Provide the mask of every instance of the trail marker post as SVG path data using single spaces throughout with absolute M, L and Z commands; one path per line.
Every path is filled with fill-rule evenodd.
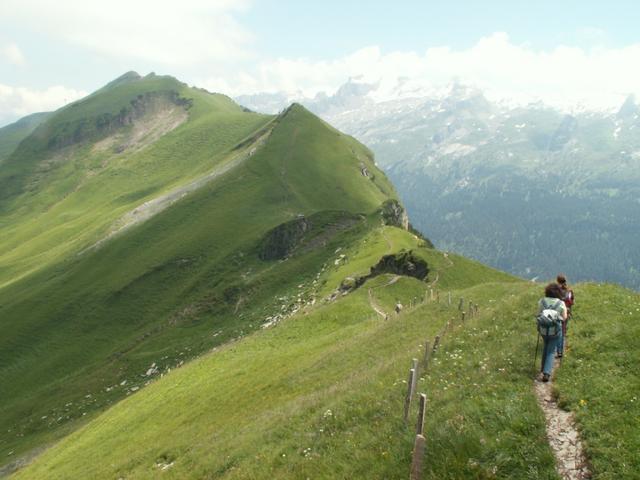
M 430 343 L 427 339 L 425 342 L 424 359 L 425 368 L 427 368 L 429 360 L 430 353 L 429 346 L 430 348 Z
M 424 431 L 424 424 L 426 409 L 426 394 L 422 393 L 419 396 L 419 405 L 417 421 L 416 430 L 416 435 L 423 435 Z
M 426 440 L 423 435 L 416 435 L 412 457 L 412 463 L 411 467 L 410 480 L 420 480 L 422 476 L 423 462 Z
M 406 423 L 408 420 L 412 398 L 413 392 L 415 388 L 415 369 L 410 369 L 407 384 L 407 391 L 405 399 L 404 408 L 404 422 Z
M 434 340 L 434 342 L 432 352 L 434 354 L 436 353 L 437 349 L 439 346 L 440 341 L 440 337 L 441 336 L 437 335 Z

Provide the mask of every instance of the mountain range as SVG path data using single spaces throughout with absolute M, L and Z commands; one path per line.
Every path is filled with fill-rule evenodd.
M 395 184 L 415 226 L 429 236 L 438 247 L 464 254 L 493 266 L 527 278 L 550 278 L 563 271 L 573 279 L 617 282 L 636 289 L 640 288 L 639 196 L 640 160 L 640 108 L 631 95 L 617 111 L 591 111 L 581 108 L 566 112 L 538 102 L 520 105 L 487 99 L 480 90 L 457 83 L 444 89 L 427 91 L 414 87 L 406 78 L 390 89 L 352 78 L 334 94 L 298 100 L 331 123 L 368 145 L 375 152 L 377 162 Z M 240 103 L 258 111 L 274 108 L 277 95 L 264 94 L 237 98 Z

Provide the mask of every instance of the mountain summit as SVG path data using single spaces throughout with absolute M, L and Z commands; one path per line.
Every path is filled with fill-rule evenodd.
M 25 451 L 58 437 L 92 414 L 141 387 L 162 364 L 175 364 L 260 327 L 272 307 L 272 300 L 317 269 L 343 240 L 361 235 L 381 220 L 385 202 L 399 205 L 393 187 L 375 165 L 371 152 L 352 138 L 337 131 L 296 103 L 275 117 L 248 112 L 225 96 L 191 88 L 171 77 L 128 73 L 89 96 L 39 119 L 33 129 L 24 129 L 21 142 L 0 144 L 10 151 L 0 166 L 0 298 L 2 338 L 0 342 L 0 419 L 3 459 L 10 452 Z M 51 411 L 61 418 L 50 424 Z M 68 411 L 71 404 L 84 406 Z

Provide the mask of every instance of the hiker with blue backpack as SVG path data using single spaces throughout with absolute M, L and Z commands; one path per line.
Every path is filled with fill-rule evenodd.
M 562 331 L 563 323 L 567 318 L 567 308 L 563 300 L 565 295 L 560 285 L 556 283 L 550 283 L 545 288 L 545 295 L 539 302 L 538 314 L 536 318 L 539 336 L 543 337 L 543 349 L 541 362 L 542 378 L 542 382 L 548 382 L 552 373 L 554 362 L 554 357 L 562 338 Z

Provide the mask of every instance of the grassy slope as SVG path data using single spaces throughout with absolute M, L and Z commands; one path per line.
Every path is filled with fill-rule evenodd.
M 460 257 L 421 247 L 419 239 L 394 228 L 379 229 L 377 217 L 370 215 L 340 233 L 327 234 L 343 217 L 338 213 L 321 213 L 314 221 L 322 242 L 284 262 L 260 262 L 254 247 L 264 232 L 299 213 L 346 209 L 369 213 L 394 192 L 382 174 L 373 183 L 359 174 L 360 162 L 375 171 L 366 149 L 294 106 L 280 122 L 267 145 L 247 163 L 95 253 L 54 263 L 87 239 L 55 255 L 40 271 L 0 289 L 3 337 L 0 342 L 0 454 L 5 462 L 30 449 L 53 441 L 85 424 L 16 476 L 20 478 L 157 478 L 163 465 L 172 465 L 161 474 L 169 478 L 402 478 L 407 476 L 413 433 L 401 423 L 403 383 L 411 357 L 419 357 L 425 337 L 431 339 L 458 312 L 441 304 L 423 304 L 385 322 L 376 317 L 368 302 L 368 287 L 377 303 L 390 312 L 395 302 L 422 298 L 427 286 L 415 280 L 379 277 L 356 292 L 327 305 L 321 303 L 267 331 L 260 331 L 174 370 L 177 363 L 251 332 L 272 313 L 301 305 L 296 298 L 319 298 L 331 292 L 346 275 L 365 273 L 383 254 L 409 248 L 429 262 L 436 287 L 481 304 L 481 316 L 447 334 L 442 347 L 418 386 L 429 395 L 427 478 L 557 478 L 544 434 L 544 421 L 531 392 L 531 362 L 535 340 L 530 313 L 540 289 Z M 556 387 L 561 403 L 576 411 L 597 478 L 633 478 L 638 470 L 638 369 L 637 295 L 613 287 L 585 286 L 578 290 L 579 304 L 571 340 L 572 350 L 559 374 Z M 214 121 L 203 105 L 202 116 L 189 118 L 195 136 L 174 138 L 184 149 L 199 137 L 206 145 Z M 149 379 L 140 374 L 154 361 L 167 376 L 144 387 Z M 145 388 L 97 417 L 97 413 L 131 393 L 131 386 Z M 37 211 L 39 197 L 25 209 L 25 223 Z M 208 168 L 194 161 L 189 176 Z M 606 329 L 593 327 L 604 310 Z M 349 261 L 336 266 L 338 247 Z
M 0 164 L 13 153 L 21 141 L 30 135 L 36 127 L 50 116 L 50 112 L 43 112 L 29 115 L 7 126 L 0 128 Z
M 0 226 L 5 234 L 0 241 L 0 286 L 45 266 L 94 243 L 106 233 L 110 225 L 120 216 L 153 197 L 209 170 L 228 156 L 231 148 L 269 121 L 271 117 L 246 113 L 226 97 L 191 89 L 171 78 L 154 76 L 104 89 L 56 113 L 37 129 L 5 163 L 0 171 L 0 183 L 3 193 L 0 203 Z M 85 117 L 90 119 L 102 112 L 116 112 L 136 96 L 149 91 L 161 92 L 176 91 L 183 97 L 194 99 L 187 122 L 142 150 L 117 154 L 111 151 L 95 151 L 93 140 L 53 151 L 45 147 L 48 138 Z
M 558 374 L 556 387 L 560 397 L 561 405 L 575 412 L 585 440 L 587 453 L 591 458 L 594 472 L 599 479 L 640 478 L 640 459 L 637 454 L 640 449 L 640 377 L 637 372 L 640 365 L 640 295 L 618 286 L 587 284 L 576 289 L 577 304 L 568 337 L 570 352 Z
M 346 210 L 371 214 L 394 190 L 381 173 L 373 181 L 359 174 L 359 162 L 364 161 L 371 172 L 376 170 L 365 149 L 348 137 L 338 134 L 300 107 L 294 107 L 280 119 L 267 144 L 243 164 L 142 225 L 113 240 L 98 250 L 65 260 L 0 289 L 3 337 L 0 341 L 0 432 L 0 452 L 15 455 L 47 442 L 76 427 L 79 421 L 127 394 L 131 386 L 141 387 L 147 379 L 141 376 L 154 361 L 163 371 L 188 358 L 258 327 L 275 307 L 274 298 L 321 267 L 334 244 L 316 252 L 312 251 L 295 262 L 260 262 L 254 248 L 266 231 L 300 213 L 311 215 L 322 210 Z M 366 218 L 342 235 L 347 238 L 368 226 Z M 334 221 L 328 213 L 316 223 L 319 229 Z M 126 389 L 119 384 L 127 379 Z
M 321 306 L 197 360 L 129 398 L 43 455 L 36 464 L 20 473 L 15 478 L 72 478 L 81 474 L 98 477 L 156 478 L 162 465 L 173 464 L 161 475 L 171 478 L 405 478 L 408 472 L 413 429 L 402 425 L 403 380 L 412 356 L 420 357 L 424 338 L 433 338 L 449 318 L 457 318 L 456 308 L 428 302 L 387 321 L 377 318 L 368 303 L 367 288 L 363 288 L 333 303 Z M 520 334 L 531 325 L 510 311 L 523 309 L 533 293 L 533 286 L 515 282 L 504 274 L 485 269 L 482 277 L 488 282 L 453 292 L 470 296 L 483 305 L 483 316 L 449 333 L 429 369 L 421 378 L 419 389 L 429 394 L 427 478 L 555 478 L 553 459 L 546 443 L 543 418 L 532 395 L 529 358 L 519 353 L 533 349 L 529 337 Z M 409 278 L 385 287 L 388 276 L 372 280 L 377 302 L 389 311 L 397 298 L 404 302 L 424 294 L 426 284 Z M 380 242 L 381 231 L 373 231 L 357 243 L 363 248 L 344 266 L 323 271 L 322 278 L 331 278 L 335 270 L 350 271 L 350 264 L 385 254 L 389 246 Z M 440 252 L 419 248 L 414 238 L 393 228 L 383 234 L 401 248 L 412 248 L 435 266 L 442 260 Z M 458 257 L 437 272 L 443 282 L 451 281 L 478 266 Z M 520 302 L 515 306 L 509 292 L 517 294 Z
M 41 456 L 36 463 L 18 474 L 16 478 L 73 478 L 83 474 L 101 478 L 171 478 L 407 478 L 413 437 L 413 422 L 407 428 L 401 421 L 406 372 L 412 357 L 421 358 L 424 339 L 432 340 L 448 319 L 454 322 L 426 371 L 423 365 L 418 390 L 428 394 L 426 478 L 441 479 L 475 478 L 557 479 L 552 455 L 545 438 L 544 419 L 534 397 L 531 382 L 535 339 L 531 311 L 539 295 L 540 285 L 514 281 L 507 276 L 456 256 L 448 263 L 438 251 L 418 247 L 418 240 L 394 228 L 370 231 L 355 244 L 346 265 L 324 268 L 320 278 L 329 279 L 360 271 L 362 262 L 389 252 L 388 240 L 397 248 L 412 249 L 434 267 L 429 277 L 453 289 L 454 299 L 463 296 L 481 304 L 481 314 L 461 327 L 456 306 L 426 302 L 384 322 L 372 312 L 366 290 L 372 286 L 376 301 L 389 312 L 395 302 L 423 297 L 426 284 L 405 278 L 389 286 L 387 276 L 379 277 L 359 290 L 334 302 L 311 309 L 267 331 L 263 331 L 198 359 L 119 404 Z M 575 410 L 597 478 L 633 478 L 637 471 L 638 420 L 637 409 L 637 336 L 614 334 L 593 345 L 595 315 L 604 301 L 610 302 L 610 323 L 635 328 L 626 309 L 639 304 L 639 296 L 609 287 L 586 286 L 578 288 L 579 302 L 569 356 L 559 371 L 557 386 L 561 401 Z M 461 278 L 474 271 L 480 274 L 455 289 Z M 595 349 L 610 352 L 610 361 L 594 356 Z M 620 417 L 621 408 L 629 412 L 623 422 Z

